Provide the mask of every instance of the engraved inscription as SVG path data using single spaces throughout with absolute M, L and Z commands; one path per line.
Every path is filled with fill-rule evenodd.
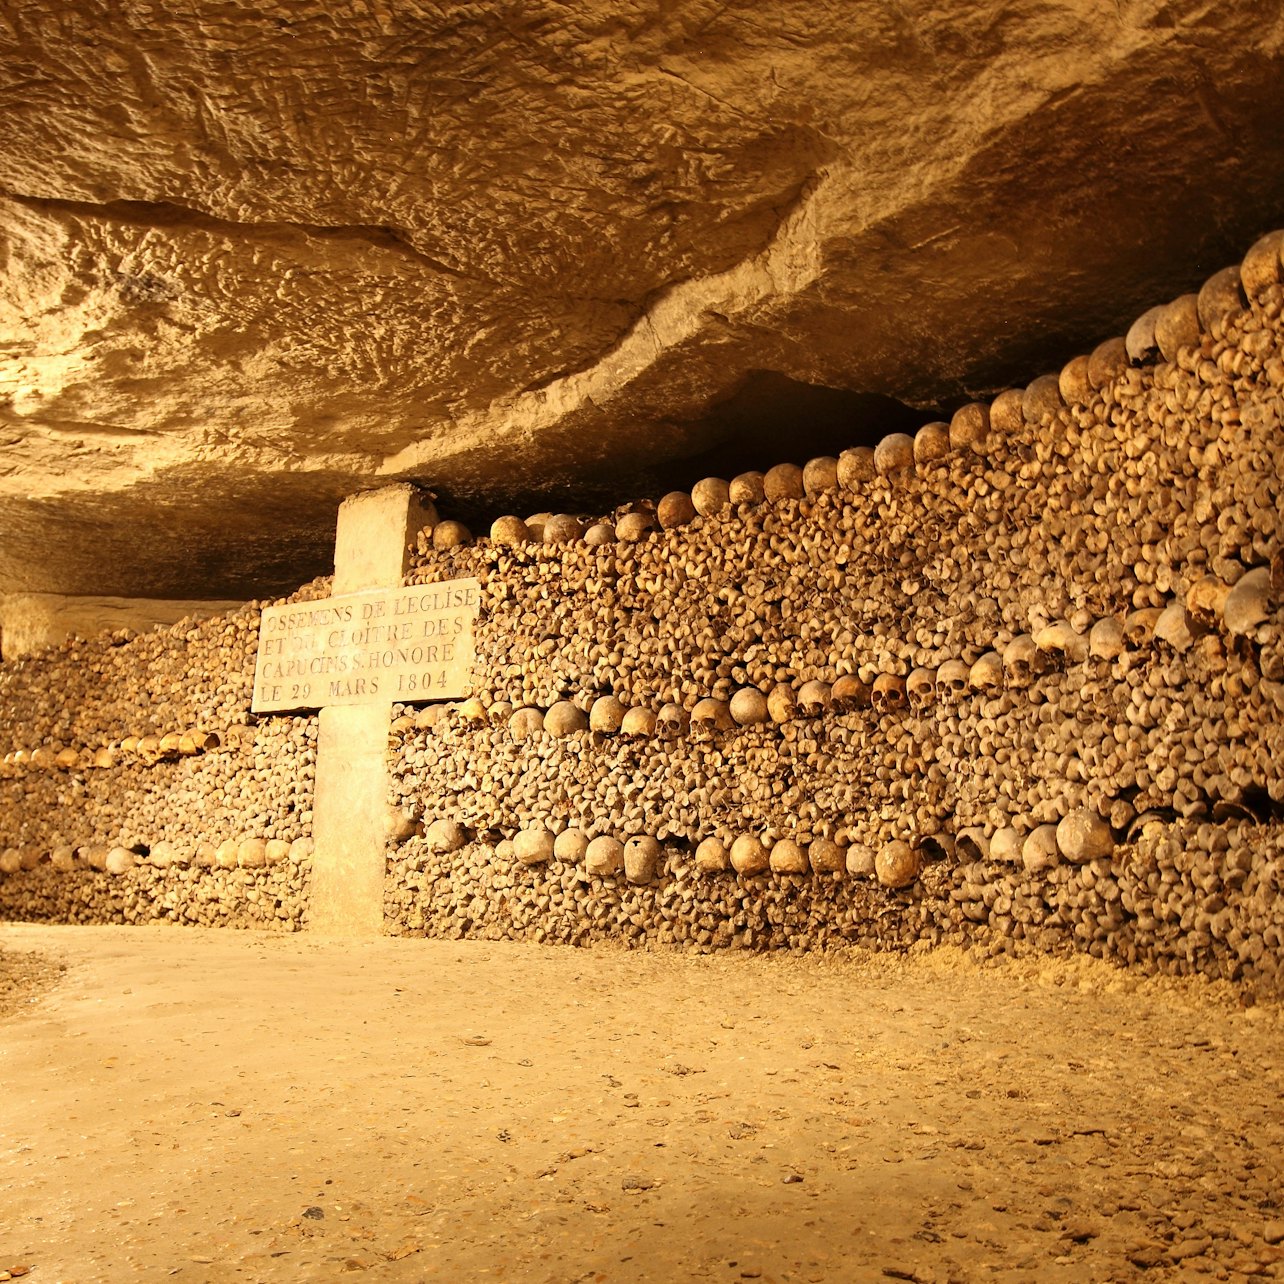
M 364 592 L 312 602 L 265 608 L 261 619 L 252 712 L 264 713 L 344 704 L 410 702 L 460 698 L 469 694 L 473 659 L 473 626 L 479 603 L 479 584 L 474 578 L 440 583 Z

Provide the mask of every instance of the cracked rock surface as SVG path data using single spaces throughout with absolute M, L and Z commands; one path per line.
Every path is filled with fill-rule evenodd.
M 362 486 L 407 476 L 440 491 L 445 509 L 482 519 L 534 500 L 591 506 L 698 477 L 722 441 L 741 437 L 744 468 L 844 445 L 888 431 L 868 393 L 932 414 L 1055 367 L 1237 257 L 1284 212 L 1284 16 L 1253 2 L 1026 0 L 858 7 L 822 0 L 775 5 L 705 3 L 395 5 L 354 0 L 263 3 L 11 0 L 0 24 L 0 591 L 230 598 L 283 590 L 326 568 L 337 499 Z M 807 388 L 834 390 L 822 417 Z

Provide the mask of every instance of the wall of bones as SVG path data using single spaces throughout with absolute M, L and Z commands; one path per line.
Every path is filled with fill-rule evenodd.
M 314 717 L 252 719 L 249 714 L 259 609 L 253 604 L 237 612 L 140 635 L 122 631 L 86 641 L 81 639 L 0 666 L 0 743 L 7 749 L 0 763 L 0 916 L 70 922 L 139 922 L 166 920 L 211 925 L 299 927 L 305 914 L 310 860 L 311 798 L 316 729 Z
M 386 914 L 393 931 L 581 942 L 601 938 L 761 948 L 973 939 L 989 949 L 1081 950 L 1141 968 L 1224 976 L 1264 989 L 1284 989 L 1284 560 L 1279 503 L 1284 470 L 1284 233 L 1258 242 L 1244 260 L 1053 375 L 873 448 L 700 485 L 595 521 L 564 515 L 499 518 L 484 539 L 447 520 L 422 531 L 408 583 L 475 575 L 482 584 L 473 698 L 456 704 L 394 707 L 389 746 L 393 780 Z M 144 636 L 81 642 L 0 668 L 0 913 L 73 919 L 148 918 L 297 925 L 305 914 L 315 719 L 248 716 L 258 610 Z

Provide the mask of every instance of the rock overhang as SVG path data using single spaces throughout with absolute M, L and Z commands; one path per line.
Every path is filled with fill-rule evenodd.
M 229 597 L 278 592 L 327 567 L 337 501 L 349 491 L 410 477 L 479 520 L 539 497 L 592 509 L 693 480 L 703 466 L 755 466 L 870 439 L 1041 373 L 1124 329 L 1140 310 L 1193 288 L 1284 217 L 1284 19 L 1252 5 L 1024 3 L 862 12 L 815 1 L 762 13 L 747 5 L 562 7 L 480 4 L 455 13 L 310 3 L 236 12 L 208 2 L 101 12 L 87 4 L 24 7 L 1 38 L 11 68 L 0 167 L 4 240 L 0 373 L 0 587 L 5 591 Z

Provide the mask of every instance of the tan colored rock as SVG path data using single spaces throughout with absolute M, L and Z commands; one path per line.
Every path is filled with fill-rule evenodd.
M 1038 0 L 952 12 L 949 65 L 985 110 L 960 113 L 931 39 L 887 39 L 886 14 L 822 2 L 775 14 L 642 4 L 623 25 L 609 8 L 541 13 L 516 45 L 506 8 L 481 0 L 462 27 L 434 8 L 363 6 L 336 15 L 318 3 L 208 12 L 163 5 L 140 29 L 111 8 L 36 0 L 5 52 L 23 74 L 0 149 L 8 255 L 0 327 L 7 352 L 5 426 L 18 434 L 0 510 L 0 586 L 38 577 L 49 591 L 86 592 L 105 567 L 116 591 L 168 596 L 184 579 L 250 586 L 278 563 L 255 538 L 264 498 L 272 496 L 282 543 L 320 566 L 337 497 L 384 475 L 418 476 L 498 509 L 520 451 L 522 480 L 566 475 L 581 457 L 587 491 L 690 454 L 709 443 L 714 413 L 761 371 L 825 390 L 886 393 L 912 405 L 937 405 L 1092 344 L 1118 321 L 1119 301 L 1182 288 L 1191 263 L 1250 244 L 1281 206 L 1274 122 L 1278 33 L 1257 4 L 1226 3 L 1189 25 L 1091 24 Z M 1164 92 L 1195 64 L 1218 92 L 1218 129 L 1191 130 L 1189 96 Z M 84 496 L 95 552 L 60 539 L 56 500 Z M 227 552 L 198 567 L 175 554 L 218 538 Z M 129 519 L 149 508 L 172 519 L 140 542 Z M 468 76 L 417 81 L 409 68 L 466 65 Z M 911 6 L 905 29 L 922 34 L 935 15 Z M 1092 201 L 1075 190 L 1091 171 Z M 1094 87 L 1067 101 L 1065 85 Z

